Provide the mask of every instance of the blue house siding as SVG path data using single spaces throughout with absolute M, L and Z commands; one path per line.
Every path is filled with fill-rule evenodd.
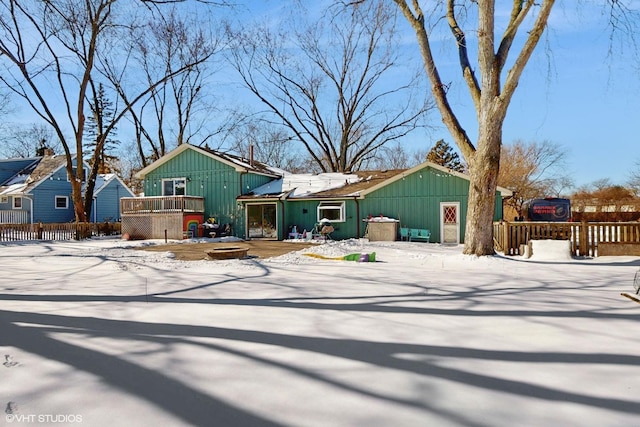
M 97 193 L 97 197 L 92 206 L 92 211 L 90 215 L 91 221 L 96 222 L 112 222 L 121 220 L 120 205 L 120 199 L 123 197 L 134 197 L 133 193 L 117 179 L 112 179 L 102 188 Z
M 75 213 L 72 203 L 72 187 L 67 175 L 65 156 L 46 156 L 42 157 L 15 161 L 0 161 L 0 167 L 3 163 L 9 170 L 8 164 L 18 165 L 14 169 L 19 169 L 12 177 L 6 178 L 3 189 L 4 195 L 0 202 L 0 215 L 2 221 L 55 223 L 70 222 L 75 221 Z M 102 188 L 104 191 L 101 195 L 100 188 L 96 187 L 95 202 L 105 216 L 109 216 L 115 219 L 119 218 L 119 199 L 115 196 L 120 192 L 120 197 L 133 195 L 120 180 L 113 176 L 106 184 L 114 189 Z M 22 205 L 20 209 L 13 209 L 14 201 L 17 197 L 22 199 Z M 22 216 L 12 215 L 17 212 L 22 212 Z M 110 196 L 110 191 L 114 191 L 116 195 Z M 74 156 L 73 167 L 77 164 Z M 85 164 L 86 172 L 90 168 Z
M 31 197 L 33 200 L 34 213 L 33 218 L 34 222 L 53 223 L 57 223 L 70 222 L 75 220 L 75 216 L 71 196 L 71 185 L 66 179 L 66 172 L 63 179 L 45 180 L 33 190 L 33 194 Z M 67 208 L 56 208 L 56 196 L 67 197 Z M 25 208 L 29 208 L 29 203 L 22 203 Z

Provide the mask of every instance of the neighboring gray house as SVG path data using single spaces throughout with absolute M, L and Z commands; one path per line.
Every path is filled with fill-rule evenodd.
M 66 156 L 46 155 L 41 157 L 0 160 L 0 223 L 58 223 L 74 221 L 75 216 L 71 198 L 71 186 L 65 166 Z M 98 175 L 94 192 L 94 207 L 89 216 L 91 221 L 102 222 L 107 220 L 116 221 L 120 219 L 120 198 L 133 196 L 133 192 L 116 176 L 112 174 Z M 85 170 L 89 170 L 86 163 Z

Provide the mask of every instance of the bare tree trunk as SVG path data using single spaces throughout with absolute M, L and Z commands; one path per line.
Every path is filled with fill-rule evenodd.
M 501 132 L 493 128 L 489 125 L 480 127 L 486 131 L 481 132 L 478 143 L 479 148 L 472 157 L 468 165 L 470 180 L 464 250 L 465 254 L 480 256 L 494 254 L 493 239 L 493 221 L 495 210 L 497 179 L 499 168 L 501 137 Z

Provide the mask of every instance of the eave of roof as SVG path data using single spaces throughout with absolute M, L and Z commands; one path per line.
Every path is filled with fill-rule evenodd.
M 152 171 L 176 157 L 185 151 L 191 149 L 203 155 L 214 159 L 233 168 L 238 172 L 243 173 L 250 172 L 271 177 L 278 177 L 285 173 L 284 171 L 270 167 L 260 162 L 253 161 L 229 154 L 195 146 L 184 143 L 151 164 L 136 173 L 136 178 L 142 179 Z

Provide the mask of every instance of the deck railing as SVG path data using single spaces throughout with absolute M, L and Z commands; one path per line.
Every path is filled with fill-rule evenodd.
M 166 213 L 185 212 L 204 213 L 204 198 L 192 196 L 153 196 L 151 197 L 132 197 L 120 199 L 122 215 L 130 214 L 151 213 Z
M 640 222 L 510 222 L 504 221 L 494 223 L 494 244 L 496 249 L 506 255 L 521 255 L 522 246 L 527 245 L 530 240 L 541 240 L 545 239 L 560 240 L 569 240 L 572 256 L 597 256 L 598 243 L 613 244 L 640 244 Z
M 28 211 L 22 210 L 0 210 L 0 224 L 24 224 L 29 222 Z

